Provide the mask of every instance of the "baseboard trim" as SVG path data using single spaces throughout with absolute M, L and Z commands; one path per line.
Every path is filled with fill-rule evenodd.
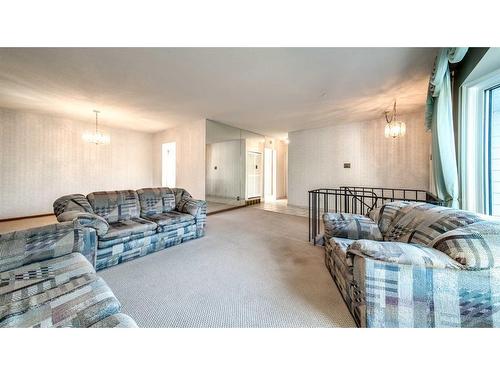
M 4 219 L 0 219 L 0 222 L 14 221 L 19 220 L 29 219 L 43 217 L 55 215 L 52 213 L 48 213 L 46 214 L 32 215 L 30 216 L 16 217 Z

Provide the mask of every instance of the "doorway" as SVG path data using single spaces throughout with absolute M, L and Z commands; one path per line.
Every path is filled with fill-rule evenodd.
M 170 142 L 162 144 L 162 186 L 167 187 L 176 187 L 176 142 Z
M 264 153 L 264 202 L 271 202 L 276 200 L 276 150 L 269 148 L 265 148 Z

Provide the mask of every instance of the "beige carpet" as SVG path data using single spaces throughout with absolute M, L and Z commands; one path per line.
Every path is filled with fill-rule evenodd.
M 265 211 L 249 207 L 209 216 L 206 236 L 99 272 L 108 283 L 122 303 L 124 312 L 134 318 L 140 327 L 353 327 L 354 323 L 324 264 L 322 248 L 310 245 L 307 241 L 307 218 Z

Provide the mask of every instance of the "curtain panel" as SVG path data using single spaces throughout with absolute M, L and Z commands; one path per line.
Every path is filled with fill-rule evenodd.
M 429 83 L 429 87 L 426 105 L 425 120 L 425 127 L 432 132 L 432 158 L 434 183 L 438 197 L 444 200 L 447 206 L 454 207 L 458 207 L 459 188 L 455 148 L 452 109 L 452 96 L 449 63 L 457 63 L 461 61 L 469 48 L 442 48 L 439 52 L 436 58 Z

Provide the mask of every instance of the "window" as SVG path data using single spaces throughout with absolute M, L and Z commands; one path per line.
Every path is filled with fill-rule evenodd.
M 461 190 L 461 202 L 462 208 L 484 214 L 500 216 L 500 71 L 497 70 L 471 82 L 462 85 L 460 97 L 461 103 L 459 137 L 460 170 Z
M 488 166 L 489 191 L 488 198 L 488 209 L 490 214 L 496 216 L 500 216 L 500 86 L 487 90 L 486 97 L 487 118 L 486 116 L 489 149 L 487 162 Z

